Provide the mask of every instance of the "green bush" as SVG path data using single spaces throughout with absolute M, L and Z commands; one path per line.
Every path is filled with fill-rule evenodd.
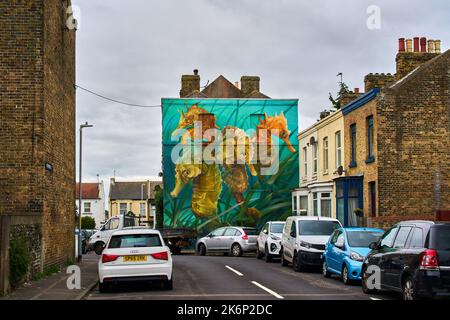
M 96 223 L 95 224 L 95 219 L 91 217 L 85 216 L 86 217 L 82 217 L 81 222 L 81 229 L 95 229 Z
M 22 282 L 25 278 L 27 274 L 31 261 L 31 257 L 25 240 L 21 238 L 10 240 L 9 257 L 10 255 L 10 269 L 9 280 L 12 287 L 16 286 Z

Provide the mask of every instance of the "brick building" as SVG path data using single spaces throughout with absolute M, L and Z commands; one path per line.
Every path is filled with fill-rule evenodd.
M 370 74 L 365 77 L 366 93 L 343 107 L 345 134 L 345 159 L 344 174 L 336 180 L 336 192 L 343 201 L 342 209 L 346 218 L 346 224 L 356 224 L 353 214 L 355 208 L 361 208 L 370 224 L 387 226 L 399 220 L 414 219 L 439 219 L 449 213 L 450 207 L 450 112 L 450 72 L 450 51 L 440 54 L 440 41 L 428 40 L 428 46 L 425 38 L 415 38 L 413 48 L 413 40 L 409 40 L 399 39 L 399 51 L 396 58 L 397 66 L 396 74 Z
M 9 257 L 8 253 L 9 241 L 15 239 L 24 239 L 28 247 L 32 259 L 30 275 L 53 265 L 59 265 L 74 257 L 75 185 L 75 32 L 65 27 L 68 18 L 67 9 L 70 5 L 70 0 L 37 0 L 33 1 L 0 1 L 0 123 L 0 236 L 0 295 L 8 289 Z

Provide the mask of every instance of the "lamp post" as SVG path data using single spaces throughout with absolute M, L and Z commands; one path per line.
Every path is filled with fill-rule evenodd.
M 82 250 L 81 229 L 81 223 L 82 201 L 82 129 L 84 128 L 88 128 L 93 127 L 93 125 L 89 125 L 87 121 L 85 124 L 80 125 L 79 150 L 79 195 L 78 201 L 79 205 L 78 206 L 78 251 L 77 249 L 78 257 L 78 261 L 81 262 L 82 258 Z

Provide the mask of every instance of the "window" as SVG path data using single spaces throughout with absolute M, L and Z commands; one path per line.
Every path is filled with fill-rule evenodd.
M 221 229 L 217 229 L 211 232 L 211 235 L 216 236 L 222 236 L 225 230 L 225 228 L 219 228 Z
M 373 162 L 374 160 L 374 151 L 373 147 L 374 135 L 373 123 L 374 124 L 373 120 L 373 116 L 370 116 L 366 119 L 367 123 L 367 158 L 366 162 Z
M 224 234 L 224 236 L 226 236 L 230 237 L 235 236 L 236 232 L 236 229 L 231 228 L 227 228 Z
M 300 196 L 300 215 L 302 216 L 306 216 L 308 212 L 308 196 Z
M 380 244 L 382 248 L 383 247 L 386 247 L 391 248 L 398 229 L 398 227 L 394 227 L 386 232 L 383 236 Z
M 394 242 L 394 248 L 404 248 L 409 234 L 412 228 L 413 227 L 408 226 L 406 227 L 401 227 L 398 233 Z
M 338 238 L 342 233 L 342 231 L 340 230 L 335 230 L 331 237 L 331 241 L 329 241 L 333 244 L 335 244 Z
M 112 236 L 109 244 L 108 248 L 114 249 L 123 248 L 131 248 L 154 247 L 161 247 L 162 245 L 161 239 L 158 234 L 137 234 L 135 235 L 120 235 Z
M 292 198 L 293 206 L 293 211 L 296 212 L 297 212 L 297 196 L 295 195 L 294 194 Z
M 376 215 L 376 186 L 375 182 L 369 182 L 369 186 L 370 198 L 369 197 L 370 204 L 370 215 L 371 217 L 375 217 Z
M 321 193 L 321 197 L 320 214 L 322 217 L 331 217 L 331 194 L 329 193 Z
M 282 223 L 272 223 L 270 228 L 270 232 L 275 233 L 282 233 L 283 231 L 284 224 Z
M 412 235 L 410 244 L 410 248 L 423 248 L 424 244 L 423 233 L 423 229 L 421 228 L 416 227 L 414 230 Z
M 317 149 L 318 148 L 317 143 L 315 143 L 312 145 L 313 159 L 313 174 L 316 174 L 317 172 L 318 163 L 317 154 L 318 154 Z
M 83 212 L 86 214 L 90 214 L 91 212 L 91 203 L 89 202 L 84 202 L 83 205 Z
M 351 160 L 350 167 L 354 167 L 357 165 L 356 160 L 356 144 L 357 140 L 356 135 L 356 124 L 352 124 L 350 127 L 351 137 Z
M 113 230 L 118 228 L 119 226 L 119 220 L 118 218 L 114 218 L 110 220 L 104 225 L 103 230 Z
M 297 233 L 296 228 L 296 224 L 295 220 L 292 222 L 291 229 L 290 233 L 296 235 Z
M 145 217 L 146 215 L 146 208 L 145 203 L 140 203 L 140 215 L 141 217 Z
M 308 235 L 315 236 L 320 236 L 322 235 L 327 236 L 331 236 L 336 229 L 340 228 L 340 226 L 338 222 L 332 221 L 310 221 L 306 220 L 304 221 L 299 221 L 299 235 L 303 235 L 308 236 Z
M 336 151 L 336 168 L 340 167 L 342 164 L 342 155 L 341 136 L 341 132 L 339 131 L 335 133 Z
M 119 204 L 120 212 L 118 212 L 122 215 L 127 213 L 127 203 L 121 203 Z
M 324 172 L 328 172 L 328 166 L 329 168 L 328 161 L 328 139 L 326 136 L 323 140 L 323 168 Z
M 303 149 L 303 155 L 304 165 L 304 169 L 303 176 L 306 177 L 307 175 L 307 149 L 305 146 Z
M 314 216 L 318 216 L 319 215 L 318 212 L 318 196 L 317 192 L 314 192 L 313 195 L 313 214 Z

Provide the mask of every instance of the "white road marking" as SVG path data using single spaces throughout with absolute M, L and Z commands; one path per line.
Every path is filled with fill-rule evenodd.
M 381 300 L 383 299 L 372 297 L 369 298 L 372 300 Z
M 283 299 L 285 298 L 274 291 L 262 285 L 255 281 L 252 281 L 253 284 L 259 287 L 279 299 Z
M 227 265 L 225 265 L 225 267 L 239 276 L 243 276 L 243 274 L 236 270 L 232 268 Z

